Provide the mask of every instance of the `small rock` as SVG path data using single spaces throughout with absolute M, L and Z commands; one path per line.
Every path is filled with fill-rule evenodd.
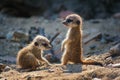
M 82 67 L 81 64 L 70 64 L 66 65 L 66 71 L 71 72 L 77 73 L 82 71 Z
M 112 58 L 113 57 L 109 57 L 105 59 L 105 61 L 106 65 L 112 63 L 113 63 Z
M 4 72 L 6 72 L 12 69 L 10 68 L 12 67 L 7 66 L 4 68 Z
M 106 43 L 107 42 L 105 38 L 102 37 L 100 41 L 102 43 Z
M 12 40 L 13 37 L 13 33 L 15 32 L 8 32 L 6 36 L 7 41 L 8 40 Z
M 7 33 L 6 38 L 7 40 L 20 41 L 28 41 L 28 33 L 27 33 L 23 31 L 20 30 L 16 31 L 11 31 Z
M 22 31 L 18 30 L 20 31 L 15 31 L 13 34 L 13 40 L 18 41 L 28 41 L 29 37 L 28 38 L 28 33 L 26 33 Z
M 110 56 L 115 55 L 120 55 L 120 43 L 116 45 L 111 48 L 110 47 L 109 53 L 112 55 Z
M 91 80 L 103 80 L 99 78 L 98 78 L 94 78 Z
M 92 50 L 96 48 L 96 45 L 91 45 L 93 46 L 90 46 L 91 51 Z
M 108 67 L 119 68 L 120 68 L 120 63 L 115 63 L 117 64 L 109 64 Z
M 115 13 L 113 16 L 113 18 L 120 19 L 120 13 Z

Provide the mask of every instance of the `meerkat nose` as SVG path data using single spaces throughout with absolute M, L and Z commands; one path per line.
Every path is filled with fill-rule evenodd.
M 62 23 L 65 25 L 68 23 L 64 20 Z

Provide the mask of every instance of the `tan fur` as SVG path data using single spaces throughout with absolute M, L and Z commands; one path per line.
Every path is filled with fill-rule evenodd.
M 83 61 L 82 58 L 83 51 L 82 46 L 82 28 L 81 30 L 82 26 L 82 20 L 80 16 L 76 14 L 71 14 L 70 16 L 69 14 L 63 22 L 64 25 L 69 28 L 65 39 L 63 40 L 61 48 L 62 52 L 64 49 L 63 57 L 62 55 L 62 59 L 61 62 L 62 60 L 62 65 L 65 65 L 69 62 L 75 63 L 76 65 L 76 63 L 89 64 L 102 65 L 101 63 L 94 61 L 91 60 Z M 67 21 L 68 19 L 72 20 L 71 22 Z M 77 24 L 77 21 L 81 23 L 79 24 Z
M 17 57 L 17 63 L 21 68 L 28 69 L 33 69 L 33 70 L 37 68 L 39 65 L 40 67 L 40 62 L 42 62 L 48 65 L 49 65 L 49 63 L 46 59 L 42 57 L 42 54 L 43 50 L 50 49 L 51 46 L 48 39 L 45 37 L 38 35 L 40 36 L 36 36 L 35 38 L 30 44 L 19 51 Z M 45 43 L 49 45 L 47 46 L 43 46 L 42 43 Z M 35 42 L 39 43 L 38 44 L 36 47 Z

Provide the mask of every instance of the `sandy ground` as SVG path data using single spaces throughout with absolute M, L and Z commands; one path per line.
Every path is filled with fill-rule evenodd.
M 81 65 L 79 64 L 77 65 L 67 65 L 67 67 L 63 69 L 61 66 L 55 66 L 47 69 L 43 69 L 35 71 L 27 72 L 19 72 L 14 69 L 11 70 L 6 72 L 2 72 L 0 75 L 1 80 L 96 80 L 95 78 L 102 80 L 118 80 L 120 79 L 119 75 L 120 77 L 120 69 L 118 68 L 109 68 L 108 66 L 108 68 L 96 66 L 90 65 L 87 66 L 85 65 L 81 67 L 80 67 Z M 72 68 L 72 71 L 69 71 L 69 69 L 71 70 Z M 76 69 L 79 71 L 74 70 Z

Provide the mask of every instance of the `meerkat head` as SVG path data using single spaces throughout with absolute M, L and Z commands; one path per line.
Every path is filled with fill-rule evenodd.
M 69 15 L 68 15 L 62 23 L 69 28 L 78 27 L 82 24 L 82 20 L 80 16 L 76 14 L 71 14 Z
M 52 49 L 52 47 L 49 40 L 45 37 L 43 36 L 38 35 L 38 36 L 35 37 L 33 41 L 34 45 L 38 48 L 42 50 L 49 50 L 51 47 Z

